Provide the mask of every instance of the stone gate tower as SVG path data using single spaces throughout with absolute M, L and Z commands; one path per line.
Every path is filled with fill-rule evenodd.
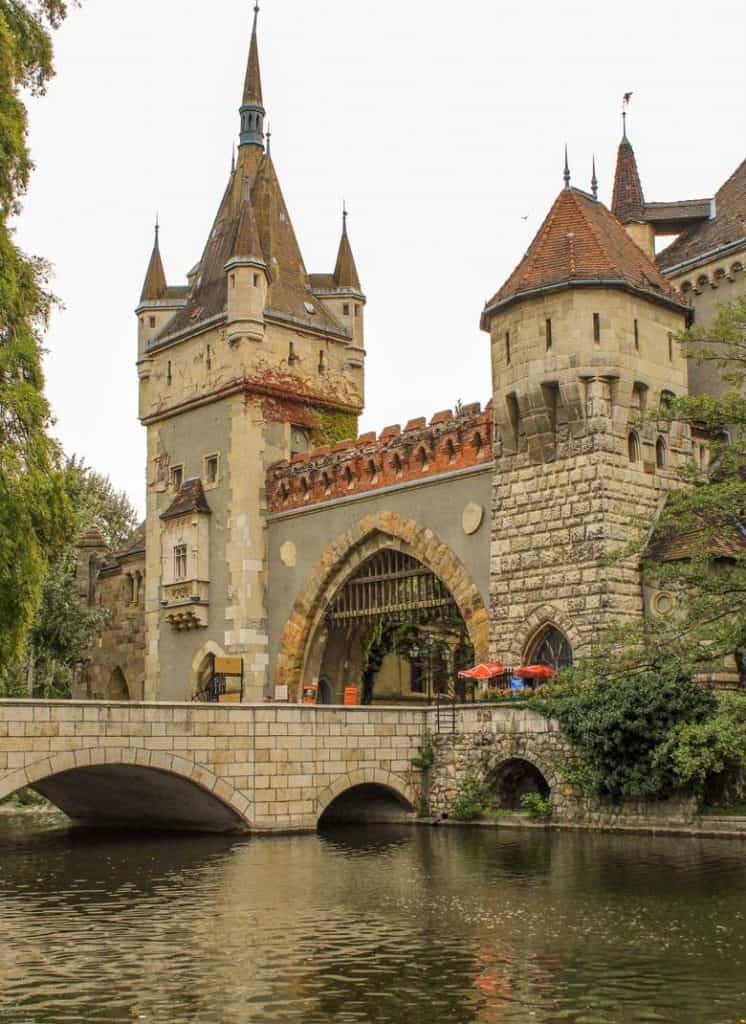
M 689 454 L 691 441 L 682 427 L 657 423 L 652 413 L 671 396 L 686 392 L 687 368 L 674 336 L 688 323 L 689 307 L 626 230 L 594 195 L 572 187 L 566 164 L 565 185 L 520 264 L 483 311 L 482 328 L 490 333 L 496 432 L 496 464 L 493 493 L 490 614 L 492 654 L 511 666 L 529 660 L 566 660 L 585 649 L 613 622 L 643 615 L 641 577 L 634 562 L 608 565 L 605 556 L 631 539 L 640 526 L 633 521 L 654 514 L 658 502 L 676 482 L 676 469 Z
M 241 655 L 245 666 L 247 700 L 261 700 L 267 686 L 268 646 L 266 600 L 265 467 L 332 439 L 354 436 L 364 399 L 364 298 L 344 224 L 334 273 L 308 275 L 267 144 L 257 36 L 256 8 L 240 114 L 240 146 L 202 257 L 189 273 L 187 287 L 169 287 L 160 254 L 158 232 L 137 311 L 141 422 L 147 427 L 146 699 L 185 699 L 195 692 L 209 654 Z

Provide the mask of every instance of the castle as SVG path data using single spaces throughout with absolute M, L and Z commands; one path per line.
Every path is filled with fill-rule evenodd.
M 336 265 L 331 273 L 307 273 L 266 139 L 255 9 L 242 102 L 238 153 L 204 250 L 183 287 L 167 284 L 157 233 L 137 311 L 140 420 L 147 427 L 147 511 L 145 524 L 124 551 L 111 552 L 96 530 L 82 538 L 79 562 L 80 600 L 110 608 L 112 620 L 75 679 L 76 696 L 100 699 L 189 700 L 209 688 L 218 658 L 240 668 L 243 700 L 296 699 L 312 683 L 321 702 L 340 703 L 345 686 L 363 687 L 369 700 L 425 700 L 462 665 L 489 657 L 511 667 L 529 661 L 568 665 L 613 622 L 669 612 L 667 595 L 648 592 L 635 560 L 611 565 L 606 556 L 635 535 L 631 515 L 653 516 L 686 461 L 707 459 L 706 438 L 648 415 L 674 395 L 711 391 L 720 384 L 683 357 L 674 337 L 694 319 L 707 323 L 717 305 L 744 293 L 746 161 L 710 200 L 646 202 L 626 126 L 620 143 L 611 209 L 598 200 L 595 174 L 590 193 L 572 186 L 566 161 L 563 187 L 522 261 L 482 311 L 481 324 L 491 344 L 492 395 L 485 408 L 470 404 L 357 437 L 357 419 L 364 405 L 365 301 L 344 218 Z M 678 236 L 656 256 L 655 239 Z

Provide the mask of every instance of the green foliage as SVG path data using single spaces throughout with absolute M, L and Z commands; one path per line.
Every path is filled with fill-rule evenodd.
M 477 776 L 470 774 L 464 778 L 452 805 L 451 816 L 455 819 L 461 821 L 475 820 L 484 816 L 490 805 L 490 795 L 483 783 Z
M 117 548 L 130 536 L 137 521 L 136 512 L 125 495 L 115 491 L 109 479 L 95 472 L 73 457 L 66 465 L 62 477 L 65 495 L 72 511 L 70 532 L 48 563 L 40 603 L 29 627 L 25 655 L 9 661 L 0 673 L 0 696 L 36 696 L 60 700 L 70 696 L 73 670 L 93 638 L 106 622 L 106 614 L 102 609 L 81 607 L 76 579 L 78 543 L 82 535 L 92 527 L 98 528 L 113 550 Z
M 551 802 L 543 797 L 537 792 L 532 792 L 523 794 L 520 802 L 523 810 L 527 812 L 532 819 L 541 819 L 550 816 L 552 811 Z
M 28 257 L 14 245 L 9 219 L 18 212 L 20 198 L 27 187 L 31 166 L 26 140 L 27 120 L 23 92 L 42 93 L 52 71 L 50 27 L 56 27 L 67 13 L 63 0 L 41 0 L 33 5 L 16 0 L 0 0 L 0 665 L 4 666 L 21 655 L 29 625 L 40 602 L 48 557 L 70 531 L 69 508 L 62 480 L 59 450 L 49 436 L 50 412 L 43 394 L 41 341 L 53 300 L 47 289 L 47 266 L 40 260 Z
M 332 445 L 343 440 L 355 440 L 358 435 L 358 418 L 356 414 L 339 410 L 317 409 L 318 420 L 317 435 L 320 445 Z
M 432 734 L 427 730 L 423 736 L 423 740 L 420 748 L 420 752 L 418 756 L 411 759 L 411 763 L 416 769 L 425 771 L 431 768 L 434 762 L 434 746 Z
M 682 783 L 671 756 L 664 756 L 663 751 L 672 734 L 683 725 L 704 723 L 713 713 L 717 704 L 713 695 L 686 676 L 673 671 L 664 662 L 658 672 L 635 673 L 611 680 L 597 674 L 594 662 L 590 661 L 562 677 L 564 681 L 535 699 L 533 706 L 559 721 L 577 756 L 572 782 L 580 783 L 587 794 L 614 800 L 666 797 Z
M 739 769 L 744 763 L 744 754 L 746 750 L 746 693 L 725 693 L 719 695 L 715 712 L 702 722 L 687 722 L 677 727 L 660 747 L 656 757 L 672 766 L 681 783 L 701 791 L 710 778 Z

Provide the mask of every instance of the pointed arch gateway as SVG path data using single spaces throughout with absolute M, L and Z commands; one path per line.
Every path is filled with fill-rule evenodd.
M 390 550 L 415 560 L 441 584 L 461 617 L 477 660 L 484 660 L 488 653 L 488 614 L 482 595 L 459 558 L 433 531 L 394 513 L 383 512 L 364 517 L 326 548 L 298 596 L 282 635 L 276 671 L 276 683 L 289 686 L 292 697 L 297 695 L 300 685 L 320 675 L 325 619 L 343 588 L 368 561 L 380 552 Z

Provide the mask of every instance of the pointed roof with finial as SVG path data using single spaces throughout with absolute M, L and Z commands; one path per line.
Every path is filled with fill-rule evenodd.
M 263 102 L 257 31 L 259 6 L 257 2 L 254 8 L 254 15 L 250 47 L 243 93 L 243 106 L 255 105 L 262 106 Z
M 347 231 L 347 224 L 348 212 L 343 202 L 343 226 L 334 273 L 335 284 L 339 288 L 347 288 L 360 292 L 361 286 Z
M 574 187 L 565 187 L 561 191 L 524 257 L 502 287 L 486 305 L 482 318 L 482 328 L 488 329 L 491 316 L 500 308 L 519 299 L 537 296 L 547 291 L 580 286 L 603 286 L 631 291 L 670 306 L 689 309 L 684 299 L 661 273 L 604 205 L 588 193 Z
M 232 254 L 228 266 L 235 262 L 250 262 L 254 264 L 260 264 L 266 268 L 266 263 L 260 242 L 259 233 L 254 208 L 249 194 L 247 194 L 242 202 L 238 220 Z
M 596 172 L 595 157 L 593 153 L 592 162 L 591 193 L 594 199 L 598 199 L 598 181 Z
M 567 144 L 565 144 L 565 161 L 563 174 L 564 188 L 569 189 L 570 188 L 571 176 L 569 165 L 568 150 Z
M 141 296 L 141 302 L 148 301 L 158 301 L 166 297 L 167 283 L 160 252 L 159 243 L 159 222 L 156 216 L 154 244 L 142 291 Z
M 611 208 L 612 213 L 624 224 L 644 221 L 645 203 L 642 186 L 633 149 L 626 132 L 626 111 L 623 111 L 623 134 L 618 150 Z

